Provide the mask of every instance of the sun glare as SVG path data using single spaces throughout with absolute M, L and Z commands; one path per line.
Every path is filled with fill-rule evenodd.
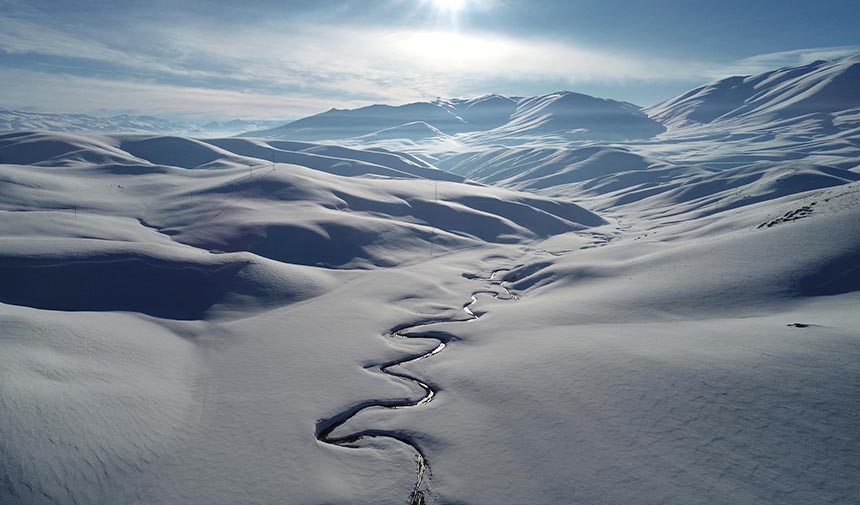
M 466 4 L 466 0 L 433 0 L 433 3 L 437 9 L 444 10 L 452 12 L 457 12 L 463 9 Z
M 498 60 L 507 47 L 497 40 L 442 31 L 422 31 L 413 33 L 401 40 L 398 50 L 407 55 L 407 59 L 421 61 L 423 65 L 438 71 L 464 70 Z

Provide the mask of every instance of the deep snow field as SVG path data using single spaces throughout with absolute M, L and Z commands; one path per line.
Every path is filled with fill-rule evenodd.
M 601 128 L 572 128 L 583 118 L 551 111 L 567 99 L 579 108 L 585 99 L 569 95 L 435 104 L 450 111 L 492 101 L 491 114 L 435 125 L 398 115 L 402 128 L 380 123 L 376 132 L 352 131 L 305 142 L 254 138 L 195 140 L 181 137 L 24 132 L 0 133 L 0 503 L 7 504 L 802 504 L 854 504 L 860 497 L 860 98 L 845 93 L 843 79 L 856 79 L 860 62 L 848 59 L 708 85 L 642 112 L 616 102 L 594 105 L 621 110 L 634 138 L 601 137 Z M 834 96 L 855 101 L 825 111 Z M 510 116 L 507 124 L 489 117 L 499 111 Z

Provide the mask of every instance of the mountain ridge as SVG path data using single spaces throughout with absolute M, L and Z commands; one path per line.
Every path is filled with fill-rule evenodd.
M 415 102 L 396 106 L 377 104 L 355 109 L 333 109 L 274 128 L 243 133 L 240 137 L 257 137 L 312 141 L 356 138 L 394 130 L 409 124 L 424 123 L 446 135 L 487 133 L 491 139 L 557 134 L 575 139 L 594 140 L 624 140 L 651 137 L 665 130 L 661 125 L 647 117 L 640 108 L 630 103 L 567 91 L 560 91 L 532 97 L 510 97 L 497 94 L 491 94 L 469 99 L 437 99 L 426 102 Z

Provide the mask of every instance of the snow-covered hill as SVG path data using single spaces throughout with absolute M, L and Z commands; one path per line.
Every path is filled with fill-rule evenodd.
M 727 122 L 750 124 L 774 123 L 823 117 L 837 123 L 841 115 L 856 116 L 860 110 L 860 55 L 832 61 L 818 61 L 799 67 L 788 67 L 756 75 L 730 77 L 700 87 L 651 107 L 646 110 L 650 117 L 672 128 Z M 838 124 L 829 124 L 828 131 L 841 129 Z
M 108 117 L 96 117 L 83 114 L 55 114 L 28 112 L 0 109 L 0 131 L 29 131 L 38 130 L 62 132 L 95 133 L 130 133 L 214 137 L 234 135 L 250 129 L 259 129 L 274 126 L 282 122 L 264 121 L 232 120 L 228 121 L 190 122 L 175 121 L 149 116 L 119 115 Z

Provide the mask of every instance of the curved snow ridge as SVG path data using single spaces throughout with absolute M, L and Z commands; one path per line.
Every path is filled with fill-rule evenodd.
M 414 354 L 395 360 L 372 366 L 381 373 L 401 379 L 418 386 L 424 393 L 420 399 L 401 398 L 397 399 L 372 399 L 361 402 L 329 418 L 320 420 L 316 423 L 315 436 L 320 442 L 345 447 L 357 447 L 361 440 L 369 438 L 382 437 L 398 441 L 411 447 L 416 453 L 417 474 L 415 485 L 409 497 L 409 505 L 425 505 L 429 485 L 427 481 L 430 469 L 428 459 L 413 435 L 408 433 L 370 429 L 342 436 L 333 436 L 334 432 L 361 412 L 373 408 L 396 409 L 415 408 L 430 403 L 435 397 L 438 389 L 431 383 L 404 372 L 395 371 L 391 369 L 433 357 L 446 349 L 449 343 L 459 339 L 455 334 L 438 331 L 422 331 L 418 333 L 404 333 L 408 331 L 440 323 L 465 323 L 475 321 L 486 313 L 471 310 L 478 300 L 478 295 L 486 294 L 500 300 L 519 300 L 518 296 L 510 291 L 505 285 L 505 281 L 496 281 L 496 274 L 512 270 L 506 268 L 494 270 L 488 277 L 463 274 L 468 278 L 489 281 L 504 292 L 488 289 L 475 290 L 470 296 L 470 300 L 461 307 L 467 315 L 466 319 L 439 318 L 422 320 L 397 326 L 388 331 L 385 336 L 391 339 L 434 339 L 440 343 L 430 351 L 419 354 Z

